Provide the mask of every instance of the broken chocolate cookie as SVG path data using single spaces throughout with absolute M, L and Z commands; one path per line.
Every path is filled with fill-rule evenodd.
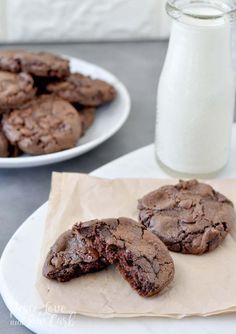
M 63 282 L 68 281 L 73 278 L 78 277 L 86 273 L 98 271 L 104 268 L 109 264 L 105 258 L 101 257 L 93 246 L 91 241 L 81 236 L 77 229 L 68 230 L 59 237 L 51 248 L 47 256 L 43 269 L 43 275 L 48 278 Z
M 166 247 L 159 238 L 149 231 L 142 225 L 129 218 L 112 219 L 95 220 L 78 224 L 74 226 L 73 230 L 78 230 L 83 237 L 90 240 L 97 251 L 103 257 L 111 264 L 115 264 L 118 269 L 124 278 L 131 286 L 135 290 L 142 296 L 151 296 L 158 293 L 172 281 L 174 274 L 174 263 Z

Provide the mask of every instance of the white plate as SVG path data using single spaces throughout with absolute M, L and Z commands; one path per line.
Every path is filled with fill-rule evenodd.
M 118 131 L 126 121 L 129 114 L 131 105 L 129 93 L 126 88 L 114 75 L 98 66 L 76 58 L 67 57 L 71 63 L 71 71 L 74 72 L 78 71 L 84 74 L 92 76 L 94 78 L 102 79 L 112 84 L 117 90 L 118 94 L 115 100 L 108 104 L 98 109 L 96 113 L 96 118 L 94 123 L 84 136 L 78 143 L 76 147 L 59 152 L 48 154 L 47 155 L 33 156 L 24 155 L 16 158 L 0 158 L 0 168 L 12 168 L 31 167 L 49 164 L 69 159 L 83 154 L 94 148 L 104 142 Z
M 0 291 L 7 306 L 20 322 L 36 333 L 43 334 L 60 334 L 64 333 L 71 334 L 89 334 L 93 332 L 97 334 L 102 334 L 135 332 L 137 334 L 165 333 L 168 334 L 185 334 L 189 333 L 193 334 L 224 333 L 231 334 L 235 333 L 236 318 L 235 314 L 222 315 L 205 318 L 199 317 L 186 318 L 179 320 L 160 318 L 101 319 L 91 318 L 75 315 L 71 317 L 67 315 L 53 315 L 45 312 L 39 296 L 35 287 L 36 274 L 40 250 L 41 240 L 43 229 L 43 222 L 46 216 L 47 208 L 47 202 L 29 217 L 25 222 L 16 232 L 7 245 L 3 253 L 0 263 Z M 92 175 L 103 177 L 155 177 L 159 178 L 168 177 L 161 170 L 155 161 L 153 149 L 153 145 L 149 145 L 114 161 L 93 172 Z M 236 177 L 236 159 L 233 154 L 228 166 L 222 174 L 221 177 Z M 236 128 L 234 125 L 232 150 L 235 151 L 236 147 Z

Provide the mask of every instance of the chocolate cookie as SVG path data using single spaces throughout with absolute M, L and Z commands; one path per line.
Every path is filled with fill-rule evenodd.
M 27 51 L 19 50 L 4 50 L 0 52 L 0 69 L 3 70 L 17 73 L 18 72 L 26 72 L 32 74 L 36 76 L 45 77 L 52 77 L 63 78 L 69 75 L 70 71 L 69 66 L 69 61 L 65 59 L 50 53 L 42 52 L 35 53 Z
M 47 90 L 73 103 L 79 103 L 86 106 L 99 106 L 106 103 L 111 101 L 115 98 L 116 94 L 115 88 L 111 85 L 101 80 L 95 79 L 90 78 L 89 76 L 85 76 L 79 73 L 72 73 L 63 81 L 54 82 L 47 85 Z
M 165 243 L 169 250 L 177 252 L 193 254 L 201 254 L 213 250 L 223 241 L 233 224 L 235 224 L 235 213 L 232 202 L 223 195 L 217 192 L 208 184 L 200 183 L 196 180 L 181 181 L 176 185 L 168 185 L 152 192 L 140 199 L 138 205 L 140 222 L 144 225 L 160 238 Z
M 74 226 L 73 230 L 78 230 L 81 235 L 92 242 L 94 247 L 102 257 L 106 258 L 107 261 L 112 264 L 114 263 L 124 278 L 141 296 L 150 296 L 156 294 L 169 284 L 174 275 L 174 266 L 173 261 L 167 249 L 160 239 L 153 234 L 140 224 L 128 218 L 113 219 L 95 220 L 78 224 Z
M 46 154 L 55 152 L 74 147 L 82 132 L 82 124 L 78 113 L 74 107 L 69 103 L 57 97 L 49 95 L 42 95 L 19 108 L 14 110 L 7 114 L 4 113 L 2 123 L 4 132 L 11 144 L 16 145 L 24 152 L 34 155 Z
M 9 147 L 8 143 L 9 143 L 2 130 L 0 126 L 0 157 L 8 157 L 9 155 Z
M 14 145 L 11 145 L 10 143 L 6 137 L 3 131 L 1 125 L 0 128 L 0 157 L 14 157 L 19 156 L 21 152 L 20 151 L 18 147 Z
M 60 236 L 51 248 L 47 256 L 43 269 L 43 275 L 48 278 L 57 280 L 63 282 L 68 281 L 73 278 L 78 277 L 86 273 L 98 271 L 104 268 L 109 264 L 104 258 L 99 256 L 98 252 L 94 248 L 91 241 L 81 236 L 77 229 L 67 231 Z
M 88 129 L 93 123 L 94 122 L 96 109 L 91 107 L 86 107 L 80 110 L 79 111 L 80 116 L 82 123 L 82 134 L 83 136 Z
M 7 71 L 15 73 L 21 72 L 21 68 L 20 63 L 16 57 L 15 59 L 15 55 L 22 50 L 0 50 L 0 70 Z
M 6 110 L 19 107 L 20 105 L 33 98 L 35 94 L 35 90 L 33 87 L 33 81 L 32 77 L 28 74 L 23 72 L 18 74 L 8 72 L 0 71 L 0 111 L 2 112 Z

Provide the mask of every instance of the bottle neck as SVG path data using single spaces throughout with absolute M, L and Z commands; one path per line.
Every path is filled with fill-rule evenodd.
M 226 56 L 231 58 L 231 31 L 230 22 L 226 20 L 221 20 L 221 22 L 215 22 L 215 24 L 206 22 L 202 24 L 198 22 L 194 18 L 194 22 L 192 24 L 180 22 L 176 20 L 172 21 L 171 35 L 169 45 L 169 52 L 179 54 L 180 57 L 183 53 L 188 54 L 188 57 L 192 57 L 196 60 L 196 57 L 200 57 L 218 58 L 223 61 L 222 57 Z
M 167 14 L 171 17 L 176 19 L 182 22 L 186 22 L 192 19 L 201 19 L 208 23 L 212 23 L 216 19 L 227 19 L 233 22 L 236 18 L 236 14 L 235 1 L 233 0 L 223 0 L 225 1 L 219 0 L 167 0 L 166 4 L 166 8 Z

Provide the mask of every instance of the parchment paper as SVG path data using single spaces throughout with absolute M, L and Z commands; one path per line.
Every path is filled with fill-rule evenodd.
M 37 280 L 37 287 L 44 304 L 51 313 L 77 313 L 91 316 L 104 317 L 163 316 L 177 318 L 193 315 L 207 316 L 222 313 L 236 311 L 236 225 L 220 247 L 210 253 L 201 256 L 185 255 L 172 252 L 176 270 L 174 281 L 159 295 L 149 298 L 140 297 L 119 274 L 113 266 L 101 272 L 86 275 L 66 283 L 60 283 L 44 278 L 41 273 L 43 262 L 50 247 L 59 235 L 77 222 L 98 218 L 126 216 L 131 217 L 137 220 L 137 199 L 141 197 L 148 192 L 166 184 L 173 184 L 178 180 L 148 179 L 103 179 L 81 174 L 53 173 L 52 186 L 49 201 L 48 212 L 43 239 L 41 258 Z M 212 180 L 208 182 L 217 190 L 221 192 L 231 199 L 236 207 L 236 180 Z

